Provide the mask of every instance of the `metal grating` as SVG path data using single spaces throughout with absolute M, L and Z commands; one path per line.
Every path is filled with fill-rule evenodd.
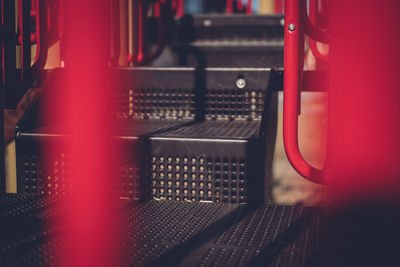
M 218 41 L 224 40 L 237 41 L 245 41 L 249 42 L 254 41 L 260 42 L 267 41 L 272 42 L 277 40 L 282 41 L 283 39 L 283 17 L 279 15 L 251 15 L 253 16 L 234 14 L 235 15 L 208 14 L 206 15 L 197 15 L 193 16 L 193 23 L 196 35 L 196 41 L 200 40 L 201 41 L 205 40 Z
M 245 203 L 247 199 L 246 162 L 244 159 L 203 157 L 193 156 L 176 156 L 158 155 L 152 157 L 152 194 L 154 199 L 165 200 L 182 200 L 191 202 L 202 201 L 220 203 Z
M 229 69 L 155 68 L 129 68 L 113 70 L 119 83 L 115 87 L 116 114 L 119 119 L 120 128 L 112 130 L 116 143 L 123 151 L 119 174 L 121 197 L 133 199 L 160 199 L 225 203 L 250 203 L 249 198 L 255 198 L 254 203 L 259 203 L 263 198 L 264 180 L 253 178 L 264 171 L 265 146 L 261 131 L 265 103 L 270 104 L 272 91 L 268 84 L 272 70 L 266 69 Z M 68 181 L 73 167 L 71 157 L 62 146 L 63 139 L 68 138 L 68 131 L 62 128 L 62 124 L 49 125 L 38 128 L 28 123 L 40 115 L 33 112 L 22 120 L 17 137 L 18 179 L 18 191 L 44 196 L 55 195 L 67 195 L 71 188 Z M 41 152 L 43 146 L 51 147 L 52 151 L 45 155 Z M 164 164 L 170 157 L 172 162 Z M 272 125 L 273 119 L 266 122 Z
M 69 182 L 72 171 L 72 167 L 71 154 L 59 153 L 51 156 L 51 161 L 47 170 L 43 167 L 44 160 L 36 154 L 24 155 L 24 192 L 34 195 L 46 195 L 50 196 L 55 195 L 68 195 L 72 187 Z
M 137 159 L 137 155 L 133 155 L 131 154 L 125 158 L 121 164 L 120 170 L 121 192 L 120 196 L 125 198 L 134 199 L 140 199 L 145 200 L 150 198 L 150 182 L 149 161 L 147 155 L 141 160 Z
M 223 25 L 225 26 L 205 27 L 196 27 L 195 31 L 196 35 L 196 41 L 225 41 L 223 40 L 232 41 L 255 41 L 259 42 L 266 41 L 274 42 L 283 41 L 283 31 L 282 27 L 251 26 L 251 25 L 246 26 L 232 25 Z
M 121 192 L 121 197 L 133 199 L 144 199 L 153 198 L 159 200 L 169 200 L 202 201 L 220 203 L 247 203 L 247 164 L 244 158 L 229 158 L 189 156 L 154 155 L 150 159 L 147 155 L 142 161 L 135 160 L 137 156 L 131 155 L 124 159 L 120 166 Z M 70 178 L 72 167 L 64 153 L 60 153 L 54 161 L 53 167 L 46 172 L 41 166 L 40 160 L 36 162 L 37 156 L 25 156 L 27 166 L 25 170 L 24 181 L 25 192 L 34 195 L 50 196 L 55 195 L 67 195 L 71 189 Z
M 196 97 L 194 89 L 169 89 L 171 88 L 155 89 L 148 88 L 144 89 L 124 89 L 117 92 L 116 95 L 118 103 L 117 117 L 124 119 L 194 119 L 196 112 Z M 205 90 L 205 117 L 211 119 L 228 119 L 232 120 L 237 119 L 261 119 L 265 96 L 265 90 L 238 89 L 232 86 L 231 88 L 223 89 L 209 89 Z
M 320 219 L 321 209 L 311 208 L 275 206 L 264 206 L 256 209 L 245 206 L 234 207 L 229 205 L 219 204 L 191 203 L 172 201 L 150 201 L 145 203 L 130 202 L 122 209 L 119 221 L 120 229 L 124 236 L 119 250 L 123 260 L 122 266 L 217 266 L 221 265 L 250 266 L 306 266 L 313 257 L 319 243 Z M 17 235 L 22 230 L 12 226 L 8 231 L 16 234 L 10 239 L 3 239 L 0 243 L 0 262 L 2 266 L 24 266 L 31 265 L 40 266 L 53 263 L 55 257 L 63 257 L 65 242 L 55 234 L 67 231 L 63 225 L 47 229 L 40 225 L 40 220 L 35 222 L 27 217 L 23 220 L 19 219 L 19 223 L 31 223 L 26 229 L 25 233 Z M 52 213 L 46 218 L 51 218 L 57 214 Z M 3 217 L 10 219 L 14 217 Z
M 227 119 L 261 119 L 265 98 L 265 90 L 237 89 L 212 89 L 207 91 L 206 96 L 206 117 L 213 119 L 218 119 L 222 118 Z
M 192 90 L 188 89 L 171 89 L 167 88 L 157 89 L 148 88 L 136 89 L 128 89 L 128 88 L 117 92 L 118 105 L 119 109 L 117 112 L 117 116 L 124 119 L 133 118 L 147 119 L 152 118 L 163 119 L 167 118 L 180 119 L 193 119 L 195 114 L 195 96 Z
M 63 209 L 61 197 L 55 196 L 45 198 L 41 197 L 39 198 L 30 194 L 8 194 L 0 198 L 1 203 L 0 216 L 8 216 L 12 217 L 16 216 L 33 217 L 44 219 L 50 218 L 59 214 Z

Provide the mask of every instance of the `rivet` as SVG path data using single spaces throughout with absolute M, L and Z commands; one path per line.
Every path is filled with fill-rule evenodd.
M 241 78 L 239 78 L 238 80 L 237 78 L 236 85 L 239 89 L 243 89 L 246 85 L 246 83 L 245 79 Z

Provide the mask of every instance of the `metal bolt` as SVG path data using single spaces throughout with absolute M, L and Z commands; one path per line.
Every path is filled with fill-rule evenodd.
M 207 19 L 203 21 L 203 25 L 206 27 L 210 27 L 212 25 L 212 21 L 208 19 Z
M 237 78 L 236 85 L 239 89 L 243 89 L 246 85 L 246 83 L 245 79 L 241 78 L 239 78 L 238 80 Z
M 288 28 L 289 30 L 290 31 L 294 31 L 296 28 L 295 24 L 289 24 Z

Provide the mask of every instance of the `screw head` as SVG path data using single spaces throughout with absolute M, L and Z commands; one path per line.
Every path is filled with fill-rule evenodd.
M 239 89 L 243 89 L 246 85 L 246 83 L 245 79 L 241 78 L 239 78 L 238 80 L 237 78 L 236 85 Z
M 212 25 L 212 21 L 208 19 L 207 19 L 203 21 L 203 25 L 206 27 L 210 27 Z
M 294 31 L 296 28 L 295 24 L 289 24 L 288 27 L 289 31 Z

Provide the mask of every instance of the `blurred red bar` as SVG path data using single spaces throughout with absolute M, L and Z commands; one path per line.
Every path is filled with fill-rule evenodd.
M 184 14 L 184 0 L 178 0 L 177 15 L 178 17 L 182 17 Z
M 48 105 L 61 110 L 71 137 L 66 139 L 64 149 L 72 155 L 72 171 L 71 184 L 72 192 L 68 200 L 66 217 L 60 219 L 66 224 L 68 231 L 62 238 L 67 244 L 66 251 L 56 261 L 56 266 L 117 266 L 116 253 L 118 236 L 116 226 L 113 221 L 117 218 L 116 208 L 117 198 L 115 194 L 118 175 L 116 170 L 117 158 L 115 148 L 111 143 L 111 132 L 116 127 L 111 116 L 111 79 L 107 70 L 110 47 L 110 21 L 109 10 L 110 2 L 106 0 L 71 0 L 65 3 L 64 17 L 66 20 L 64 24 L 65 50 L 65 76 L 51 85 L 51 89 L 56 92 L 57 97 L 51 100 Z M 51 151 L 52 147 L 46 148 Z
M 321 5 L 321 9 L 318 8 L 318 0 L 310 0 L 309 3 L 309 17 L 310 21 L 315 27 L 319 28 L 318 22 L 317 19 L 319 11 L 319 9 L 321 14 L 322 12 L 323 14 L 324 10 Z M 325 54 L 320 52 L 319 48 L 318 48 L 316 40 L 315 40 L 310 37 L 309 38 L 309 46 L 314 56 L 318 61 L 322 61 L 326 62 L 330 59 L 328 53 Z M 316 67 L 319 68 L 317 67 L 321 64 L 317 64 L 320 62 L 317 62 Z
M 227 0 L 226 5 L 226 13 L 231 14 L 233 13 L 233 0 Z
M 243 2 L 243 0 L 237 0 L 236 6 L 238 11 L 243 11 L 244 7 Z
M 274 4 L 275 12 L 276 14 L 280 14 L 284 13 L 284 0 L 275 0 L 275 6 Z
M 160 16 L 160 3 L 154 3 L 154 16 L 157 18 L 161 17 Z
M 252 0 L 247 0 L 246 7 L 246 13 L 248 14 L 252 14 Z
M 329 96 L 328 161 L 330 169 L 334 172 L 334 178 L 340 185 L 345 195 L 351 197 L 359 195 L 366 196 L 388 196 L 391 191 L 398 196 L 400 181 L 400 166 L 398 162 L 400 143 L 400 91 L 399 82 L 400 60 L 400 35 L 397 29 L 400 6 L 400 1 L 361 1 L 335 0 L 330 2 L 330 32 L 331 36 L 330 51 Z
M 138 53 L 136 57 L 137 62 L 141 62 L 143 60 L 144 56 L 144 49 L 143 45 L 144 39 L 144 20 L 143 15 L 144 17 L 143 7 L 143 3 L 144 2 L 140 1 L 138 3 L 138 27 L 138 39 L 137 44 L 138 42 Z

